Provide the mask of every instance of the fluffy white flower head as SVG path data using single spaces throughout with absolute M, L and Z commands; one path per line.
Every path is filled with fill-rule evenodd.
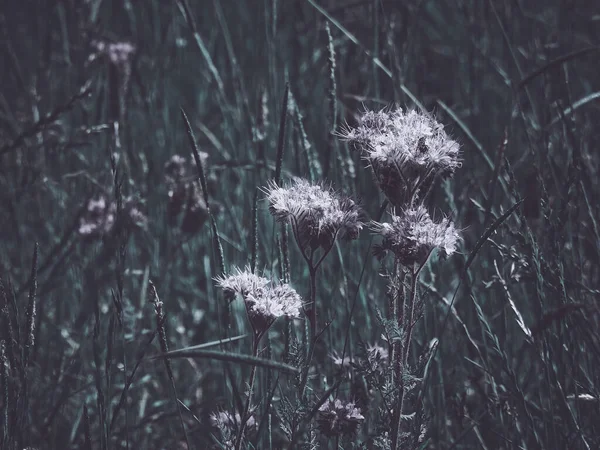
M 222 276 L 215 278 L 216 283 L 228 295 L 233 297 L 237 294 L 241 295 L 244 300 L 249 319 L 256 332 L 264 332 L 271 326 L 276 319 L 283 316 L 298 318 L 302 307 L 302 299 L 292 287 L 284 283 L 274 283 L 270 280 L 252 273 L 248 267 L 242 271 L 236 267 L 236 273 L 228 276 Z
M 316 248 L 320 246 L 326 248 L 332 244 L 335 237 L 346 237 L 352 239 L 356 238 L 363 225 L 360 220 L 361 214 L 359 209 L 353 200 L 338 194 L 331 189 L 318 184 L 312 184 L 305 179 L 297 178 L 287 187 L 281 187 L 271 183 L 265 190 L 269 204 L 269 210 L 276 220 L 291 222 L 302 247 L 309 246 Z
M 356 143 L 363 152 L 365 158 L 374 170 L 378 184 L 394 205 L 400 206 L 405 199 L 406 193 L 416 192 L 421 185 L 437 175 L 450 175 L 460 166 L 459 153 L 459 144 L 448 137 L 443 128 L 432 116 L 412 110 L 404 112 L 400 107 L 394 110 L 366 111 L 362 115 L 356 128 L 347 127 L 339 134 L 343 139 Z
M 216 284 L 227 293 L 233 295 L 238 294 L 245 298 L 250 294 L 254 294 L 263 290 L 269 285 L 270 281 L 266 278 L 257 275 L 253 273 L 247 267 L 243 270 L 236 268 L 234 274 L 226 276 L 220 276 L 215 278 Z

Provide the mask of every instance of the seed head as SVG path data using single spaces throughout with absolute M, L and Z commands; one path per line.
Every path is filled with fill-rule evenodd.
M 298 243 L 303 249 L 309 247 L 315 249 L 320 247 L 326 249 L 330 248 L 336 237 L 343 237 L 349 239 L 356 239 L 363 226 L 360 209 L 352 199 L 340 195 L 331 189 L 318 184 L 313 185 L 308 180 L 297 178 L 287 187 L 280 187 L 273 183 L 268 186 L 265 190 L 270 205 L 269 210 L 275 219 L 282 222 L 288 221 L 292 224 Z
M 405 210 L 398 216 L 392 214 L 390 223 L 384 223 L 372 222 L 370 228 L 376 233 L 383 237 L 382 245 L 376 248 L 376 256 L 383 257 L 387 251 L 391 251 L 404 265 L 423 264 L 434 248 L 440 248 L 448 256 L 455 251 L 459 236 L 457 231 L 447 218 L 438 223 L 434 223 L 423 205 Z

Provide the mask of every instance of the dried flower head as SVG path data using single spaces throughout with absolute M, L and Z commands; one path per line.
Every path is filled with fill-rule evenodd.
M 249 319 L 255 331 L 261 333 L 267 330 L 277 318 L 284 316 L 293 317 L 299 317 L 302 306 L 302 300 L 295 290 L 285 283 L 277 284 L 266 278 L 253 274 L 248 267 L 243 271 L 236 267 L 236 274 L 218 277 L 215 280 L 218 286 L 223 289 L 227 296 L 231 299 L 237 294 L 241 295 L 244 300 Z
M 400 108 L 390 111 L 365 111 L 356 128 L 347 127 L 339 134 L 341 138 L 354 143 L 363 151 L 365 158 L 373 168 L 378 185 L 395 206 L 400 207 L 409 199 L 425 189 L 435 176 L 449 176 L 460 166 L 459 153 L 459 144 L 448 137 L 443 128 L 432 116 L 412 110 L 405 112 Z
M 360 409 L 356 407 L 353 402 L 345 403 L 338 399 L 333 400 L 329 399 L 319 408 L 319 414 L 317 420 L 317 425 L 320 432 L 327 436 L 332 437 L 343 435 L 353 435 L 357 432 L 359 427 L 364 420 L 364 416 L 361 413 Z
M 433 221 L 424 206 L 420 205 L 418 207 L 405 210 L 398 216 L 392 214 L 391 223 L 385 223 L 371 222 L 371 229 L 383 237 L 382 245 L 376 248 L 377 257 L 383 257 L 387 251 L 391 251 L 404 265 L 424 264 L 433 248 L 440 248 L 448 256 L 455 251 L 459 236 L 457 231 L 449 220 L 445 217 L 439 224 Z
M 319 184 L 311 184 L 308 180 L 297 178 L 287 187 L 279 187 L 274 182 L 265 189 L 270 206 L 269 210 L 275 219 L 282 222 L 289 221 L 292 225 L 299 246 L 303 249 L 309 247 L 313 249 L 320 248 L 329 249 L 337 236 L 349 239 L 356 239 L 363 226 L 360 209 L 352 199 L 337 194 L 333 189 L 325 187 Z

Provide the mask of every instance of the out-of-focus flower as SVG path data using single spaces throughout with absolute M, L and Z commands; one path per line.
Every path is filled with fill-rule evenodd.
M 117 206 L 114 201 L 109 203 L 103 195 L 98 198 L 89 200 L 85 214 L 81 217 L 78 232 L 82 237 L 98 237 L 109 233 L 112 231 L 117 219 Z M 124 225 L 130 227 L 144 227 L 147 223 L 147 218 L 141 211 L 137 202 L 129 198 L 123 200 L 123 215 Z
M 347 127 L 338 134 L 341 138 L 354 143 L 363 151 L 364 157 L 373 168 L 378 185 L 396 208 L 402 206 L 423 187 L 436 176 L 449 176 L 460 166 L 459 153 L 459 144 L 448 137 L 443 128 L 432 116 L 412 110 L 405 112 L 400 108 L 391 111 L 367 111 L 362 115 L 356 128 Z
M 356 239 L 363 226 L 360 209 L 352 199 L 339 195 L 331 189 L 318 184 L 313 185 L 308 180 L 297 178 L 287 187 L 280 187 L 272 182 L 265 190 L 270 205 L 269 209 L 274 218 L 279 221 L 291 223 L 295 235 L 301 248 L 330 248 L 336 237 L 351 239 Z
M 391 251 L 404 265 L 423 264 L 434 248 L 440 248 L 448 256 L 455 251 L 459 236 L 457 231 L 447 218 L 438 223 L 433 222 L 424 206 L 420 206 L 405 210 L 398 216 L 392 214 L 391 223 L 384 223 L 372 222 L 370 227 L 375 233 L 380 234 L 383 238 L 382 246 L 376 247 L 376 256 L 383 257 L 387 251 Z
M 361 413 L 360 409 L 352 402 L 345 403 L 338 399 L 333 400 L 329 398 L 319 409 L 319 414 L 317 420 L 317 425 L 320 432 L 327 436 L 332 437 L 343 435 L 353 435 L 357 432 L 359 427 L 364 420 L 364 416 Z
M 294 317 L 299 317 L 302 306 L 302 298 L 287 284 L 276 284 L 266 278 L 254 274 L 247 268 L 243 271 L 236 267 L 236 274 L 218 277 L 215 280 L 218 286 L 223 289 L 227 296 L 231 299 L 237 294 L 242 295 L 250 321 L 256 333 L 263 333 L 273 324 L 276 319 L 283 316 Z
M 90 199 L 88 203 L 86 212 L 84 216 L 80 218 L 80 225 L 78 231 L 81 236 L 96 236 L 105 234 L 111 231 L 115 221 L 115 217 L 116 205 L 112 204 L 108 204 L 105 197 L 102 196 L 97 199 Z
M 117 42 L 95 41 L 92 44 L 99 54 L 106 56 L 111 63 L 121 67 L 129 66 L 132 55 L 135 53 L 136 49 L 134 45 L 128 42 Z
M 346 354 L 343 358 L 334 350 L 329 356 L 331 359 L 334 365 L 338 367 L 350 367 L 352 362 L 350 356 Z

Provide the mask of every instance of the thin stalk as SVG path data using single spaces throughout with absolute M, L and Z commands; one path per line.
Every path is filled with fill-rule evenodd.
M 336 241 L 338 232 L 337 230 L 332 239 L 331 244 L 327 249 L 323 249 L 323 253 L 316 263 L 313 263 L 313 253 L 308 257 L 302 252 L 309 267 L 310 283 L 310 293 L 309 304 L 311 304 L 310 317 L 310 331 L 306 364 L 302 377 L 299 391 L 300 395 L 300 398 L 303 398 L 307 382 L 311 362 L 319 335 L 317 335 L 317 316 L 316 293 L 316 279 L 317 271 L 324 259 L 330 252 Z M 296 227 L 293 227 L 294 234 L 300 248 L 300 242 L 296 231 Z
M 252 365 L 249 382 L 248 396 L 241 416 L 240 427 L 237 438 L 236 439 L 235 450 L 240 450 L 242 443 L 247 422 L 249 417 L 248 416 L 251 405 L 252 394 L 255 382 L 256 374 L 256 365 Z M 264 333 L 255 333 L 253 341 L 252 356 L 254 357 L 258 357 L 258 351 L 260 339 L 261 339 Z

